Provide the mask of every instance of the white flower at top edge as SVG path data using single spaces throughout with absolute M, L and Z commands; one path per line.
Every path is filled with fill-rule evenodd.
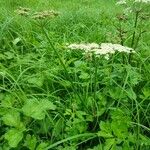
M 121 5 L 126 4 L 126 0 L 120 0 L 115 4 L 117 5 Z
M 139 2 L 146 3 L 150 3 L 150 0 L 135 0 L 135 2 Z

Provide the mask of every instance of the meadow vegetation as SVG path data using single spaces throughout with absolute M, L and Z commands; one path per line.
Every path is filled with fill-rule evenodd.
M 0 1 L 0 150 L 101 150 L 150 150 L 150 12 L 149 14 L 150 7 L 149 0 L 141 2 L 134 2 L 134 0 L 120 1 L 116 4 L 116 0 L 12 0 Z

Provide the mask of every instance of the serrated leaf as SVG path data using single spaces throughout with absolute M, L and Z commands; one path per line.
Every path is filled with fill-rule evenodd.
M 56 107 L 53 103 L 46 99 L 42 99 L 40 102 L 39 106 L 40 104 L 40 108 L 41 107 L 46 110 L 55 110 L 56 108 Z
M 104 131 L 100 131 L 96 134 L 98 134 L 98 136 L 106 138 L 112 138 L 114 136 L 110 133 L 108 133 Z
M 22 109 L 23 113 L 27 116 L 29 116 L 35 119 L 41 120 L 45 118 L 45 111 L 48 110 L 55 110 L 56 106 L 48 100 L 47 99 L 39 100 L 39 101 L 36 99 L 29 99 L 29 101 L 28 99 Z
M 100 129 L 103 131 L 107 132 L 111 132 L 111 126 L 109 122 L 107 122 L 101 121 L 100 124 Z
M 136 100 L 137 97 L 135 92 L 134 92 L 132 88 L 128 89 L 127 88 L 127 93 L 129 98 L 135 100 Z
M 115 150 L 114 147 L 116 145 L 115 138 L 111 138 L 113 139 L 107 139 L 105 143 L 104 150 Z
M 31 150 L 35 150 L 36 144 L 37 144 L 37 140 L 35 136 L 31 136 L 29 133 L 26 137 L 25 144 L 25 146 L 29 148 Z
M 43 85 L 43 81 L 44 81 L 42 77 L 33 77 L 28 79 L 28 83 L 36 85 L 40 87 Z
M 15 102 L 15 98 L 10 94 L 5 94 L 4 96 L 3 94 L 3 99 L 1 101 L 1 106 L 4 107 L 9 108 L 7 107 L 12 107 Z
M 42 143 L 41 143 L 37 146 L 36 150 L 42 150 L 46 149 L 46 148 L 48 145 L 49 144 L 44 142 Z
M 90 78 L 90 75 L 88 73 L 84 72 L 83 71 L 79 77 L 81 79 L 85 80 Z
M 27 116 L 29 116 L 35 119 L 39 119 L 40 120 L 45 118 L 45 114 L 43 110 L 44 109 L 41 109 L 38 101 L 34 99 L 29 99 L 31 100 L 27 100 L 26 104 L 24 105 L 22 109 L 23 113 Z
M 5 125 L 16 127 L 18 127 L 20 124 L 20 113 L 17 112 L 12 110 L 13 111 L 8 111 L 8 113 L 3 116 L 2 119 Z
M 15 57 L 14 53 L 8 51 L 4 53 L 6 57 L 6 59 L 11 59 L 15 58 Z
M 22 140 L 23 136 L 23 132 L 19 130 L 15 129 L 11 129 L 6 132 L 8 133 L 5 133 L 4 137 L 8 142 L 9 146 L 14 148 L 17 147 L 18 143 Z

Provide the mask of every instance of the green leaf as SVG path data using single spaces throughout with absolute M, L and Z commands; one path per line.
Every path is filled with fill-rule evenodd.
M 55 110 L 56 108 L 56 107 L 53 103 L 46 99 L 42 99 L 40 102 L 39 100 L 40 104 L 39 104 L 42 109 L 45 110 Z
M 140 136 L 141 142 L 140 140 L 141 144 L 142 145 L 150 146 L 150 138 L 145 136 L 145 135 L 140 134 Z
M 107 139 L 105 143 L 104 150 L 116 150 L 114 148 L 116 145 L 115 138 L 111 138 L 113 139 Z
M 35 119 L 41 120 L 45 118 L 45 111 L 48 110 L 55 110 L 56 108 L 56 106 L 48 100 L 47 99 L 39 100 L 39 101 L 36 99 L 29 99 L 29 101 L 28 99 L 22 109 L 23 113 L 27 116 L 29 116 Z
M 33 84 L 40 87 L 42 86 L 44 81 L 43 77 L 33 77 L 28 79 L 28 83 Z
M 98 136 L 106 138 L 112 138 L 114 136 L 110 133 L 108 133 L 104 131 L 99 131 L 98 134 Z
M 9 126 L 18 127 L 19 127 L 20 123 L 20 113 L 19 113 L 15 111 L 11 110 L 12 111 L 8 111 L 8 113 L 3 116 L 2 119 L 4 123 L 5 124 Z
M 42 150 L 46 149 L 46 148 L 48 145 L 48 143 L 43 143 L 45 142 L 41 143 L 37 146 L 36 150 Z
M 112 98 L 116 100 L 121 99 L 126 97 L 126 96 L 124 92 L 121 88 L 117 87 L 114 87 L 109 89 L 109 93 Z
M 12 107 L 16 100 L 11 94 L 4 94 L 6 95 L 3 94 L 0 101 L 1 101 L 1 106 L 6 108 L 11 107 Z
M 8 142 L 9 146 L 14 148 L 17 147 L 18 143 L 22 140 L 23 136 L 23 132 L 19 130 L 15 129 L 11 129 L 7 131 L 7 134 L 6 132 L 4 136 L 5 138 Z
M 35 136 L 31 136 L 29 133 L 26 137 L 25 144 L 24 145 L 31 150 L 35 150 L 36 144 L 37 144 L 37 140 Z
M 137 97 L 135 92 L 134 92 L 132 88 L 128 89 L 127 88 L 127 93 L 129 98 L 135 100 L 136 100 Z
M 17 45 L 17 42 L 18 44 L 21 40 L 21 38 L 17 37 L 19 38 L 14 39 L 13 41 L 13 45 Z
M 8 51 L 4 53 L 6 57 L 6 59 L 11 59 L 15 58 L 15 56 L 13 52 L 10 52 Z
M 109 122 L 107 122 L 101 121 L 100 124 L 100 128 L 102 131 L 109 132 L 110 134 L 111 130 L 111 126 Z
M 81 76 L 80 74 L 79 78 L 85 80 L 90 78 L 90 75 L 89 74 L 85 72 L 81 72 Z

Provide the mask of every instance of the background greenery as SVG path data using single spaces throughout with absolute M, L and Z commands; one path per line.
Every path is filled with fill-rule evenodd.
M 18 150 L 44 150 L 48 149 L 59 150 L 137 150 L 150 150 L 150 89 L 150 70 L 150 53 L 149 49 L 150 45 L 150 23 L 148 19 L 139 23 L 137 31 L 140 31 L 141 27 L 144 32 L 140 37 L 140 40 L 136 49 L 136 54 L 133 55 L 131 62 L 128 62 L 128 55 L 124 55 L 125 63 L 121 54 L 115 54 L 110 60 L 106 60 L 102 57 L 98 58 L 94 57 L 92 59 L 84 58 L 80 51 L 68 51 L 66 47 L 66 43 L 92 42 L 101 43 L 105 42 L 120 43 L 119 33 L 117 29 L 119 22 L 116 16 L 122 14 L 123 7 L 115 5 L 115 1 L 111 0 L 27 0 L 8 0 L 6 1 L 0 0 L 0 150 L 7 150 L 11 149 Z M 60 12 L 60 15 L 52 20 L 48 20 L 44 27 L 52 43 L 59 54 L 60 58 L 53 49 L 43 31 L 37 24 L 37 22 L 27 17 L 19 16 L 14 12 L 20 6 L 30 8 L 32 12 L 52 9 Z M 124 38 L 124 44 L 130 47 L 132 37 L 134 30 L 134 15 L 128 15 L 128 21 L 123 23 L 124 30 L 127 31 Z M 146 14 L 150 8 L 145 7 Z

